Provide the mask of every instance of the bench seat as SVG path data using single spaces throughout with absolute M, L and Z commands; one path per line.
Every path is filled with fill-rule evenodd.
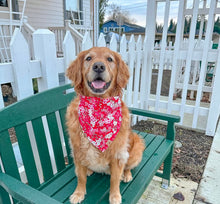
M 147 147 L 144 152 L 142 161 L 138 167 L 131 171 L 134 179 L 128 183 L 121 182 L 120 189 L 122 195 L 122 199 L 123 203 L 136 203 L 145 190 L 147 186 L 166 157 L 172 147 L 173 141 L 168 141 L 162 136 L 158 136 L 141 132 L 136 132 L 144 138 Z M 69 203 L 69 197 L 73 192 L 77 185 L 77 181 L 74 170 L 74 165 L 70 165 L 70 166 L 39 188 L 40 191 L 44 193 L 58 201 L 62 203 Z M 87 194 L 84 201 L 81 203 L 108 203 L 110 182 L 110 176 L 95 173 L 88 177 L 87 184 Z

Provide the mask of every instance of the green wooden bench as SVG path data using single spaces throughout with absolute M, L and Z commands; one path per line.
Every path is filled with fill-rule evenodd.
M 77 179 L 75 174 L 73 161 L 71 155 L 71 151 L 68 145 L 68 137 L 65 125 L 65 118 L 66 108 L 75 95 L 75 92 L 65 92 L 71 85 L 65 85 L 35 95 L 14 104 L 1 110 L 0 113 L 0 156 L 1 160 L 0 177 L 0 203 L 6 204 L 11 202 L 10 199 L 19 203 L 35 203 L 44 204 L 69 203 L 69 197 L 73 192 L 77 183 Z M 147 147 L 144 152 L 142 161 L 140 165 L 132 171 L 133 176 L 133 180 L 128 183 L 121 182 L 120 188 L 122 196 L 122 201 L 127 204 L 136 203 L 148 185 L 155 174 L 161 177 L 169 182 L 171 170 L 174 141 L 175 134 L 174 123 L 179 121 L 180 117 L 132 108 L 130 110 L 132 114 L 168 121 L 166 138 L 162 136 L 138 132 L 144 139 Z M 108 175 L 94 174 L 88 177 L 87 186 L 87 194 L 83 203 L 108 203 L 110 179 Z M 14 128 L 19 146 L 27 179 L 27 184 L 22 183 L 9 134 L 8 128 Z M 43 174 L 43 183 L 41 183 L 39 177 L 29 136 L 26 123 L 31 120 Z M 51 145 L 53 149 L 57 173 L 54 174 L 42 120 L 42 116 L 46 116 L 51 138 Z M 63 134 L 66 147 L 67 156 L 65 157 L 60 137 L 58 124 L 62 125 Z M 163 174 L 156 172 L 163 162 L 164 164 Z M 61 123 L 57 122 L 57 115 L 58 111 Z

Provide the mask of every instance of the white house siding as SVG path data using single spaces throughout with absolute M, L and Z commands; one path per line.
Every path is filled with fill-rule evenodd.
M 5 13 L 2 13 L 0 12 L 0 19 L 9 19 L 9 14 Z M 0 6 L 0 11 L 5 11 L 9 11 L 9 7 L 4 7 Z
M 88 29 L 88 27 L 91 27 L 92 23 L 91 21 L 92 17 L 91 19 L 92 15 L 91 17 L 92 11 L 91 12 L 92 4 L 91 5 L 90 0 L 83 0 L 83 10 L 84 10 L 86 15 L 85 16 L 85 25 Z
M 27 0 L 26 2 L 26 6 L 25 10 L 24 15 L 28 17 L 28 23 L 33 27 L 36 29 L 40 28 L 57 27 L 63 27 L 64 25 L 64 15 L 63 0 Z M 19 4 L 20 11 L 23 7 L 23 5 L 21 1 Z

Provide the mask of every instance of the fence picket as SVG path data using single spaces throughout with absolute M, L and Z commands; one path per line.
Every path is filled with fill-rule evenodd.
M 83 38 L 82 45 L 82 51 L 92 48 L 93 44 L 92 46 L 92 40 L 91 39 L 88 31 L 87 30 Z
M 128 63 L 130 75 L 129 81 L 127 87 L 127 104 L 129 107 L 133 106 L 133 100 L 132 102 L 133 94 L 133 80 L 134 70 L 135 54 L 135 44 L 134 35 L 131 35 L 131 37 L 129 43 L 128 57 L 129 59 L 128 58 Z
M 100 33 L 98 41 L 98 47 L 106 47 L 106 43 L 103 33 Z
M 109 48 L 114 51 L 117 52 L 117 42 L 115 33 L 114 32 L 111 38 L 110 45 L 110 47 Z
M 144 109 L 145 101 L 145 99 L 149 96 L 145 95 L 147 94 L 147 86 L 150 86 L 150 81 L 149 83 L 146 79 L 147 75 L 147 58 L 146 53 L 147 41 L 147 37 L 146 35 L 144 41 L 143 46 L 142 63 L 141 72 L 141 76 L 140 93 L 140 106 L 143 110 Z M 142 119 L 144 118 L 140 117 L 138 118 Z
M 167 44 L 167 40 L 168 22 L 169 18 L 170 2 L 169 0 L 166 0 L 165 14 L 164 17 L 164 25 L 163 29 L 162 40 L 160 54 L 159 67 L 158 74 L 157 87 L 156 92 L 156 96 L 155 111 L 158 111 L 159 109 L 159 105 L 161 90 L 162 82 L 163 72 L 165 57 L 165 52 Z
M 133 107 L 138 108 L 139 106 L 139 102 L 140 98 L 139 94 L 140 76 L 141 68 L 140 70 L 141 66 L 142 54 L 142 42 L 141 35 L 139 35 L 136 45 L 136 59 L 137 57 L 136 61 L 135 72 L 134 77 L 135 75 L 134 82 L 133 103 Z M 134 116 L 133 119 L 133 123 L 136 122 L 137 118 L 137 116 Z
M 181 38 L 183 31 L 184 15 L 185 1 L 180 1 L 179 3 L 178 14 L 177 25 L 175 41 L 174 47 L 174 51 L 172 65 L 171 77 L 170 81 L 169 92 L 168 104 L 167 113 L 169 113 L 170 114 L 172 110 L 173 97 L 174 93 L 175 85 L 177 77 L 178 65 L 178 60 L 177 55 L 178 57 L 181 43 Z
M 120 54 L 123 60 L 127 63 L 127 42 L 125 34 L 123 34 L 120 42 Z M 124 90 L 124 93 L 122 97 L 123 100 L 125 101 L 127 97 L 124 97 L 127 95 L 127 91 L 125 92 Z
M 213 87 L 213 95 L 212 93 L 210 108 L 208 116 L 206 130 L 206 134 L 209 135 L 214 136 L 216 127 L 220 112 L 220 105 L 219 107 L 220 101 L 220 94 L 217 93 L 219 93 L 220 81 L 220 60 L 218 60 L 217 63 L 216 68 L 215 79 L 217 79 L 218 80 L 214 80 Z M 220 47 L 219 45 L 218 48 L 218 59 L 220 59 Z M 219 44 L 220 46 L 220 38 L 219 40 Z
M 76 50 L 75 41 L 74 41 L 70 32 L 71 31 L 67 31 L 63 42 L 63 46 L 64 60 L 64 70 L 66 73 L 66 70 L 70 64 L 72 60 L 73 61 L 76 57 Z M 70 83 L 70 81 L 65 75 L 65 84 Z
M 185 71 L 184 78 L 183 86 L 184 88 L 182 92 L 182 97 L 180 113 L 181 119 L 180 125 L 181 124 L 183 123 L 184 116 L 184 112 L 186 101 L 188 86 L 189 79 L 190 73 L 191 64 L 193 51 L 194 49 L 194 42 L 195 36 L 196 24 L 198 13 L 199 4 L 199 0 L 195 0 L 194 2 L 193 11 L 194 15 L 192 17 L 190 28 L 189 40 L 189 44 L 188 49 L 186 61 L 186 67 Z
M 207 68 L 207 58 L 208 52 L 212 38 L 213 26 L 215 25 L 213 24 L 214 18 L 214 13 L 216 4 L 216 0 L 211 0 L 209 12 L 209 16 L 208 20 L 206 33 L 204 45 L 203 50 L 203 54 L 201 67 L 200 72 L 199 83 L 197 92 L 196 101 L 193 118 L 193 122 L 192 127 L 195 128 L 196 128 L 197 125 L 199 108 L 202 95 L 202 88 L 204 81 L 205 76 Z
M 32 80 L 30 72 L 30 59 L 29 48 L 27 43 L 22 34 L 18 28 L 16 28 L 12 37 L 11 43 L 10 44 L 10 48 L 12 60 L 13 67 L 14 79 L 16 89 L 17 99 L 20 100 L 29 96 L 33 94 L 33 89 Z
M 126 63 L 127 61 L 127 42 L 125 34 L 123 34 L 120 42 L 120 53 L 122 58 Z

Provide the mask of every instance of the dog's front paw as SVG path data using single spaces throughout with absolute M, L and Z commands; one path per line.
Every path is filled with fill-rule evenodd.
M 84 192 L 76 191 L 70 196 L 70 202 L 71 204 L 75 204 L 80 203 L 84 200 L 85 194 Z
M 110 202 L 110 204 L 120 204 L 122 199 L 121 198 L 121 194 L 119 193 L 113 193 L 115 194 L 110 194 L 109 200 Z

